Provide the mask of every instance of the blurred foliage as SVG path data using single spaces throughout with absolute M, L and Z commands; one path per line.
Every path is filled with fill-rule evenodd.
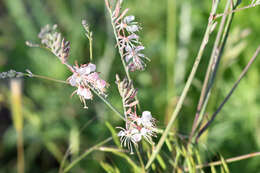
M 71 41 L 72 52 L 70 58 L 71 63 L 77 60 L 80 64 L 89 62 L 88 41 L 84 34 L 84 30 L 81 25 L 81 20 L 86 19 L 93 33 L 93 53 L 94 61 L 97 65 L 97 69 L 110 84 L 109 99 L 117 108 L 121 109 L 121 101 L 114 82 L 116 73 L 123 77 L 124 73 L 118 54 L 115 48 L 115 43 L 103 1 L 83 0 L 44 0 L 2 0 L 0 4 L 0 72 L 12 69 L 23 72 L 28 68 L 34 73 L 64 80 L 71 74 L 59 61 L 55 56 L 44 50 L 26 47 L 25 40 L 36 40 L 41 27 L 47 24 L 58 24 L 60 30 L 67 39 Z M 50 173 L 58 171 L 59 164 L 68 147 L 72 146 L 72 154 L 69 159 L 73 159 L 88 148 L 110 136 L 111 127 L 106 121 L 114 127 L 121 125 L 123 122 L 96 97 L 88 103 L 89 109 L 85 110 L 77 97 L 69 98 L 74 88 L 61 84 L 39 79 L 25 78 L 23 82 L 23 114 L 25 118 L 23 131 L 24 139 L 26 172 Z M 169 110 L 173 110 L 188 75 L 201 42 L 206 26 L 211 5 L 211 1 L 204 1 L 196 2 L 192 0 L 178 1 L 176 5 L 175 35 L 177 40 L 173 44 L 176 50 L 173 64 L 168 64 L 170 60 L 167 53 L 167 25 L 167 17 L 172 13 L 167 13 L 167 1 L 133 0 L 125 0 L 124 6 L 131 9 L 129 14 L 134 14 L 142 26 L 141 36 L 146 49 L 146 54 L 152 60 L 147 67 L 146 71 L 133 73 L 132 75 L 139 92 L 138 95 L 142 110 L 150 110 L 157 119 L 159 128 L 164 128 L 167 121 L 167 114 Z M 208 132 L 201 141 L 203 145 L 200 150 L 204 151 L 203 159 L 210 161 L 219 160 L 218 151 L 225 158 L 232 157 L 260 150 L 260 106 L 259 77 L 260 61 L 258 60 L 251 68 Z M 236 13 L 231 27 L 231 31 L 218 72 L 217 78 L 207 111 L 209 115 L 213 113 L 228 92 L 260 42 L 260 35 L 259 6 Z M 8 80 L 0 80 L 0 172 L 16 172 L 16 133 L 11 121 L 11 104 Z M 210 39 L 194 82 L 178 119 L 178 132 L 186 136 L 190 132 L 204 76 L 216 32 Z M 86 157 L 71 172 L 102 172 L 111 170 L 125 172 L 131 171 L 125 160 L 115 154 L 97 151 Z M 258 172 L 260 168 L 260 158 L 255 158 L 227 165 L 232 172 Z M 168 69 L 174 69 L 175 82 L 169 84 Z M 225 1 L 221 1 L 219 12 L 223 11 Z M 163 158 L 157 159 L 163 168 L 164 162 L 159 159 L 167 160 L 162 154 Z M 243 1 L 239 7 L 247 5 L 248 1 Z M 174 92 L 174 98 L 167 97 Z M 115 146 L 111 141 L 108 145 Z M 129 157 L 137 160 L 134 155 Z

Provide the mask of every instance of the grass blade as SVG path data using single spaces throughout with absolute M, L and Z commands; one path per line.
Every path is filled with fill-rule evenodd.
M 214 24 L 212 14 L 213 16 L 216 12 L 216 11 L 219 1 L 213 1 L 216 3 L 213 3 L 211 12 L 211 16 L 209 18 L 208 25 L 204 35 L 204 37 L 197 56 L 195 60 L 194 64 L 188 79 L 182 93 L 174 111 L 167 126 L 158 143 L 155 150 L 152 154 L 151 158 L 148 161 L 145 168 L 148 169 L 154 160 L 161 149 L 162 145 L 163 145 L 172 126 L 182 107 L 184 100 L 185 99 L 189 89 L 193 80 L 199 64 L 203 54 L 205 48 L 208 42 L 209 37 L 211 33 L 211 28 L 213 24 Z

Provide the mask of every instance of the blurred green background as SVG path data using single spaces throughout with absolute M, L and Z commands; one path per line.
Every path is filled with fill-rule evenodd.
M 88 41 L 84 35 L 84 30 L 80 23 L 83 18 L 87 20 L 94 35 L 94 61 L 101 76 L 109 82 L 108 98 L 112 104 L 122 111 L 120 98 L 115 85 L 115 74 L 118 73 L 122 79 L 125 75 L 116 49 L 109 19 L 104 4 L 103 0 L 1 0 L 0 5 L 0 72 L 12 69 L 23 72 L 28 69 L 36 74 L 52 77 L 58 79 L 65 80 L 72 74 L 59 61 L 55 56 L 45 50 L 36 48 L 28 48 L 25 44 L 26 39 L 38 43 L 37 35 L 41 27 L 47 24 L 58 24 L 59 29 L 67 40 L 71 41 L 71 51 L 70 62 L 88 63 L 89 59 Z M 137 20 L 143 28 L 140 34 L 143 43 L 146 48 L 145 53 L 151 60 L 145 71 L 132 73 L 142 110 L 150 110 L 158 121 L 158 127 L 164 128 L 182 90 L 199 48 L 206 27 L 212 1 L 204 1 L 186 0 L 178 2 L 171 0 L 160 1 L 142 0 L 125 0 L 124 7 L 130 8 L 129 14 L 135 15 Z M 72 141 L 75 147 L 74 156 L 111 135 L 105 124 L 106 120 L 114 126 L 123 126 L 123 122 L 95 96 L 92 102 L 88 102 L 89 110 L 84 109 L 78 97 L 69 97 L 75 88 L 62 84 L 33 78 L 24 78 L 23 83 L 23 104 L 24 127 L 23 131 L 24 137 L 25 162 L 26 172 L 48 173 L 57 172 L 61 160 L 67 148 Z M 221 153 L 225 158 L 232 157 L 260 150 L 260 108 L 259 75 L 260 61 L 257 60 L 212 125 L 206 138 L 200 140 L 204 145 L 205 158 L 209 161 L 218 160 L 217 153 Z M 235 14 L 230 33 L 218 73 L 212 96 L 207 111 L 210 116 L 216 108 L 221 102 L 260 43 L 260 8 L 256 7 Z M 9 85 L 9 80 L 0 80 L 0 173 L 16 172 L 16 134 L 11 117 L 11 105 Z M 176 128 L 179 133 L 186 135 L 190 133 L 193 120 L 204 76 L 216 33 L 215 31 L 210 39 L 195 79 L 176 124 Z M 105 172 L 99 164 L 102 160 L 117 165 L 124 173 L 129 170 L 121 158 L 108 153 L 94 152 L 79 163 L 71 172 Z M 260 158 L 251 159 L 229 164 L 231 172 L 260 172 Z M 222 12 L 226 1 L 222 1 L 218 12 Z M 88 126 L 80 133 L 80 129 L 89 122 Z M 251 2 L 243 1 L 239 8 Z M 112 142 L 107 145 L 115 146 Z

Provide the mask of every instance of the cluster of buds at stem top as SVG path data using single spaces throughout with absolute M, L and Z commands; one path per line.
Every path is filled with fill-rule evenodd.
M 17 78 L 25 76 L 24 75 L 24 73 L 18 72 L 14 70 L 10 69 L 12 70 L 10 70 L 6 72 L 1 72 L 0 75 L 0 79 L 11 78 Z
M 128 11 L 128 9 L 123 10 L 123 12 L 119 12 L 121 11 L 121 6 L 122 0 L 118 0 L 114 9 L 113 10 L 108 1 L 109 0 L 106 0 L 106 4 L 108 9 L 110 11 L 112 22 L 113 27 L 115 31 L 117 41 L 117 45 L 119 49 L 120 53 L 124 60 L 130 70 L 130 71 L 143 70 L 145 70 L 144 69 L 146 65 L 144 61 L 144 59 L 145 59 L 149 61 L 151 60 L 145 56 L 145 55 L 141 53 L 145 48 L 139 40 L 138 31 L 140 31 L 141 27 L 139 26 L 138 22 L 135 21 L 135 16 L 132 15 L 128 16 L 126 14 Z
M 38 37 L 41 41 L 41 44 L 34 44 L 28 41 L 26 43 L 28 46 L 33 47 L 43 47 L 48 49 L 57 57 L 58 57 L 63 64 L 67 65 L 67 61 L 69 57 L 70 47 L 70 42 L 65 40 L 66 39 L 62 38 L 61 33 L 57 32 L 57 25 L 50 26 L 48 23 L 47 25 L 43 27 L 38 35 Z
M 70 42 L 62 38 L 61 34 L 56 31 L 58 25 L 49 26 L 51 25 L 47 25 L 42 28 L 38 36 L 41 40 L 41 44 L 34 44 L 27 41 L 26 44 L 31 47 L 42 47 L 46 48 L 59 58 L 62 63 L 66 65 L 73 74 L 67 80 L 71 86 L 77 87 L 77 89 L 72 95 L 76 93 L 79 97 L 81 101 L 84 105 L 84 108 L 87 108 L 86 104 L 86 100 L 91 100 L 93 97 L 92 91 L 93 91 L 102 96 L 106 97 L 106 89 L 109 85 L 102 79 L 101 79 L 98 72 L 96 72 L 96 65 L 91 63 L 73 66 L 68 63 L 68 59 L 70 50 Z M 85 25 L 83 24 L 83 25 L 85 29 Z
M 123 101 L 123 104 L 125 112 L 126 127 L 125 128 L 119 127 L 117 128 L 121 129 L 118 135 L 120 137 L 121 145 L 128 148 L 129 149 L 131 154 L 133 153 L 133 145 L 137 147 L 138 147 L 138 141 L 139 143 L 142 139 L 144 139 L 152 145 L 154 144 L 152 138 L 152 137 L 156 137 L 155 119 L 152 116 L 151 112 L 147 111 L 142 112 L 142 114 L 140 117 L 136 112 L 136 106 L 138 103 L 135 99 L 136 93 L 137 95 L 137 90 L 133 88 L 132 84 L 128 82 L 126 78 L 122 81 L 121 82 L 118 76 L 116 76 L 116 82 L 118 86 L 118 89 Z

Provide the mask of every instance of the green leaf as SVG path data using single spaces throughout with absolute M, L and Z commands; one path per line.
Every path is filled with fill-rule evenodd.
M 195 153 L 198 164 L 201 165 L 202 163 L 200 155 L 198 150 L 196 149 L 195 148 Z M 204 173 L 203 169 L 201 167 L 200 170 L 202 173 Z
M 110 123 L 106 121 L 106 125 L 110 132 L 111 132 L 113 140 L 117 146 L 117 147 L 121 148 L 121 145 L 119 139 L 117 135 L 117 133 Z
M 214 166 L 212 166 L 214 165 L 210 166 L 211 170 L 211 173 L 217 173 L 217 172 Z
M 140 173 L 141 172 L 141 168 L 134 163 L 136 162 L 132 161 L 133 160 L 129 157 L 128 156 L 128 155 L 122 152 L 123 151 L 118 149 L 107 147 L 102 147 L 100 150 L 104 152 L 110 152 L 126 160 L 128 164 L 132 167 L 134 172 L 136 173 Z
M 156 158 L 158 162 L 164 171 L 165 169 L 166 171 L 166 165 L 164 161 L 160 155 L 159 153 L 156 157 Z
M 221 154 L 220 156 L 221 160 L 223 168 L 224 168 L 224 172 L 226 173 L 230 173 L 229 169 L 225 160 L 223 156 Z
M 170 142 L 168 138 L 167 137 L 165 143 L 166 141 L 166 146 L 167 146 L 170 152 L 172 152 L 172 147 Z
M 109 164 L 102 161 L 101 160 L 100 164 L 103 169 L 108 173 L 120 173 L 119 169 L 116 167 L 114 168 L 110 165 Z

